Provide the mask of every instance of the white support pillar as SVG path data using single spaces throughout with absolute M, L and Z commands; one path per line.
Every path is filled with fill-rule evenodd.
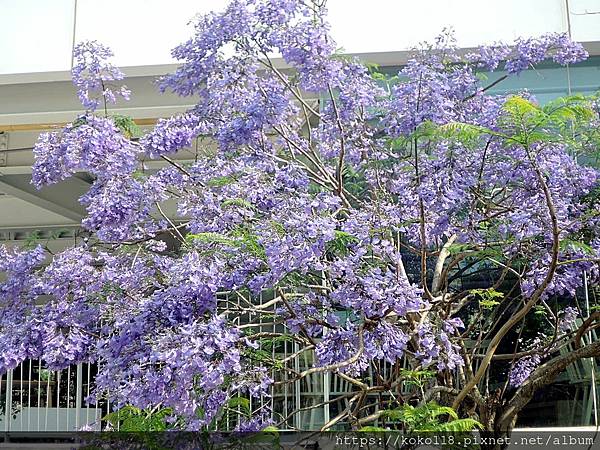
M 81 414 L 83 391 L 83 384 L 82 380 L 83 374 L 83 368 L 82 363 L 78 363 L 76 371 L 76 381 L 75 404 L 75 430 L 78 431 L 81 427 L 80 418 Z
M 10 432 L 10 425 L 12 418 L 12 393 L 13 373 L 13 369 L 7 371 L 6 382 L 6 392 L 5 415 L 5 431 L 6 433 Z

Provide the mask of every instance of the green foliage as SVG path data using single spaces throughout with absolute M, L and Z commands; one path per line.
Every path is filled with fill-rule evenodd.
M 213 232 L 201 232 L 203 233 L 190 234 L 186 235 L 186 239 L 189 243 L 198 242 L 206 244 L 215 244 L 232 246 L 232 247 L 237 245 L 237 241 L 222 234 Z
M 369 72 L 373 80 L 375 81 L 389 93 L 392 86 L 398 83 L 400 79 L 397 75 L 393 74 L 389 74 L 382 72 L 380 68 L 377 64 L 367 63 L 366 65 Z
M 500 302 L 504 297 L 504 293 L 497 291 L 493 288 L 486 289 L 473 289 L 469 292 L 476 297 L 479 301 L 480 306 L 485 309 L 490 309 L 500 304 Z
M 222 202 L 222 206 L 226 207 L 231 206 L 250 209 L 257 209 L 251 203 L 246 200 L 239 198 L 235 198 L 237 199 L 229 199 L 225 200 Z
M 433 124 L 432 136 L 438 139 L 456 141 L 468 145 L 473 145 L 479 143 L 483 135 L 495 135 L 495 132 L 487 128 L 471 124 L 456 122 L 452 122 L 439 126 Z
M 401 137 L 390 138 L 387 140 L 387 144 L 390 150 L 393 152 L 403 155 L 407 153 L 407 148 L 409 145 L 409 140 L 405 137 L 401 136 Z M 382 161 L 377 161 L 378 163 L 383 165 L 384 167 L 393 164 L 393 162 L 384 160 Z
M 369 186 L 365 179 L 363 175 L 358 172 L 348 165 L 345 165 L 342 170 L 342 174 L 345 188 L 352 194 L 356 197 L 360 198 L 366 194 L 369 190 Z
M 262 348 L 266 350 L 272 350 L 274 346 L 275 348 L 280 345 L 287 342 L 294 342 L 294 337 L 290 335 L 280 335 L 282 336 L 277 336 L 273 338 L 265 339 L 261 339 L 260 343 Z
M 450 255 L 455 255 L 466 252 L 472 249 L 472 245 L 468 244 L 454 243 L 456 244 L 452 244 L 447 248 Z
M 166 431 L 169 427 L 165 419 L 172 414 L 171 408 L 166 408 L 149 411 L 140 409 L 129 405 L 108 414 L 102 419 L 107 421 L 113 428 L 123 432 L 155 432 Z
M 260 348 L 258 349 L 246 348 L 242 350 L 245 357 L 254 362 L 270 367 L 280 370 L 284 368 L 284 365 L 279 360 L 273 359 L 272 352 Z
M 591 99 L 592 98 L 577 94 L 558 98 L 557 98 L 545 104 L 542 108 L 543 112 L 549 116 L 564 121 L 586 121 L 594 119 L 595 115 Z
M 600 141 L 600 133 L 597 128 L 589 126 L 595 114 L 593 107 L 593 98 L 579 95 L 562 97 L 552 101 L 542 107 L 519 95 L 514 95 L 507 98 L 502 108 L 503 113 L 499 122 L 500 127 L 499 131 L 489 129 L 485 127 L 466 123 L 454 122 L 442 125 L 438 125 L 432 122 L 424 122 L 417 127 L 411 138 L 436 142 L 440 141 L 455 142 L 468 146 L 474 146 L 481 145 L 482 139 L 496 138 L 522 145 L 527 147 L 536 142 L 560 142 L 568 145 L 575 153 L 583 153 L 591 148 L 596 150 Z
M 270 221 L 270 224 L 273 229 L 278 235 L 282 237 L 286 234 L 286 230 L 284 225 L 276 221 Z
M 508 98 L 503 106 L 504 118 L 499 122 L 505 133 L 504 137 L 526 146 L 536 142 L 552 142 L 559 141 L 565 143 L 571 143 L 575 145 L 574 134 L 580 123 L 586 123 L 595 116 L 589 98 L 577 95 L 564 97 L 554 100 L 542 107 L 520 96 L 515 95 Z
M 250 418 L 252 414 L 249 399 L 244 397 L 239 396 L 230 398 L 227 404 L 227 408 L 236 416 L 241 415 L 245 417 Z
M 362 432 L 382 432 L 389 431 L 385 428 L 374 426 L 366 426 L 361 428 L 357 431 Z
M 349 246 L 358 242 L 358 239 L 347 232 L 336 230 L 334 239 L 333 239 L 327 243 L 327 251 L 332 254 L 340 256 L 346 256 L 349 252 L 348 248 Z
M 584 242 L 567 238 L 564 238 L 559 243 L 559 249 L 563 251 L 570 249 L 582 251 L 584 253 L 590 255 L 594 255 L 595 251 L 592 247 Z
M 53 230 L 47 237 L 42 237 L 42 232 L 39 230 L 32 231 L 26 238 L 23 244 L 23 248 L 27 249 L 31 249 L 42 243 L 42 242 L 46 244 L 50 241 L 52 241 L 63 237 L 68 230 L 65 229 Z
M 217 177 L 210 180 L 206 183 L 208 186 L 213 187 L 222 187 L 227 185 L 232 184 L 237 181 L 234 177 L 230 176 L 220 176 L 222 177 Z
M 40 369 L 39 372 L 39 379 L 42 381 L 46 381 L 53 380 L 54 376 L 54 372 L 51 371 L 47 369 Z
M 264 260 L 266 259 L 266 253 L 264 248 L 262 244 L 261 245 L 258 239 L 258 236 L 248 229 L 243 227 L 240 227 L 233 231 L 232 234 L 236 239 L 236 245 L 242 249 L 254 256 L 260 258 Z
M 146 179 L 148 175 L 147 174 L 147 173 L 141 170 L 136 170 L 136 171 L 132 173 L 132 178 L 138 181 L 142 181 Z
M 122 132 L 125 137 L 129 139 L 134 138 L 138 138 L 143 134 L 140 128 L 131 117 L 127 116 L 119 115 L 113 115 L 112 118 L 113 122 L 118 129 Z
M 112 296 L 116 296 L 118 297 L 124 295 L 124 289 L 118 283 L 108 281 L 102 285 L 100 291 L 96 294 L 98 299 L 103 302 L 108 300 Z
M 588 204 L 593 205 L 600 203 L 600 185 L 596 185 L 598 186 L 593 187 L 588 194 L 582 197 L 582 201 L 583 201 Z
M 426 384 L 429 379 L 433 378 L 436 374 L 436 372 L 431 370 L 416 370 L 402 369 L 400 372 L 400 376 L 405 384 L 409 386 L 416 386 L 422 388 Z
M 86 117 L 84 116 L 79 116 L 81 117 L 77 117 L 77 119 L 72 122 L 71 127 L 72 128 L 74 129 L 79 127 L 87 123 Z
M 462 433 L 475 430 L 476 428 L 483 429 L 483 425 L 475 419 L 469 418 L 463 418 L 454 420 L 444 423 L 438 425 L 434 431 L 441 432 L 445 432 Z
M 232 237 L 219 233 L 211 232 L 205 232 L 186 235 L 186 242 L 189 244 L 197 243 L 206 245 L 225 246 L 246 251 L 254 256 L 262 259 L 266 258 L 264 247 L 258 242 L 258 237 L 249 230 L 243 227 L 232 231 Z
M 35 230 L 28 235 L 24 242 L 23 247 L 26 249 L 31 249 L 37 246 L 39 242 L 41 239 L 41 233 L 39 230 Z
M 393 422 L 399 422 L 409 432 L 467 432 L 478 428 L 482 429 L 483 427 L 480 423 L 473 419 L 468 418 L 460 419 L 455 411 L 450 407 L 442 406 L 433 401 L 414 407 L 406 404 L 397 408 L 384 411 L 381 417 Z

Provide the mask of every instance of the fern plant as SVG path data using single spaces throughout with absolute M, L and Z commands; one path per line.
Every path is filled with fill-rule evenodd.
M 108 414 L 103 418 L 111 428 L 124 432 L 156 432 L 167 431 L 170 427 L 166 419 L 172 414 L 172 410 L 168 408 L 149 410 L 143 410 L 129 405 L 121 408 Z
M 446 406 L 440 406 L 435 400 L 427 403 L 416 406 L 405 404 L 397 408 L 384 411 L 382 417 L 389 421 L 398 423 L 408 432 L 413 432 L 417 433 L 426 432 L 454 432 L 459 433 L 472 431 L 478 428 L 483 429 L 482 424 L 471 418 L 460 418 L 453 408 Z

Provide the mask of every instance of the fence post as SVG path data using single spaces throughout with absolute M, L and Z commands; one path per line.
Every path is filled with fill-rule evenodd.
M 82 403 L 83 389 L 83 384 L 82 380 L 83 370 L 82 363 L 77 364 L 76 379 L 75 409 L 75 415 L 76 413 L 75 422 L 75 431 L 77 431 L 81 428 L 80 419 Z
M 6 393 L 5 416 L 5 431 L 6 433 L 10 432 L 10 423 L 12 419 L 12 394 L 13 374 L 13 370 L 11 369 L 7 371 L 6 382 Z

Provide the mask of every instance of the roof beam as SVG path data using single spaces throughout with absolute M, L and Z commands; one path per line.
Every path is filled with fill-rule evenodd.
M 38 191 L 30 183 L 30 177 L 14 174 L 0 176 L 0 191 L 52 212 L 73 221 L 79 222 L 85 215 L 85 211 L 81 204 L 80 205 L 77 199 L 89 189 L 90 185 L 82 179 L 76 177 L 72 177 L 60 184 L 46 187 Z

